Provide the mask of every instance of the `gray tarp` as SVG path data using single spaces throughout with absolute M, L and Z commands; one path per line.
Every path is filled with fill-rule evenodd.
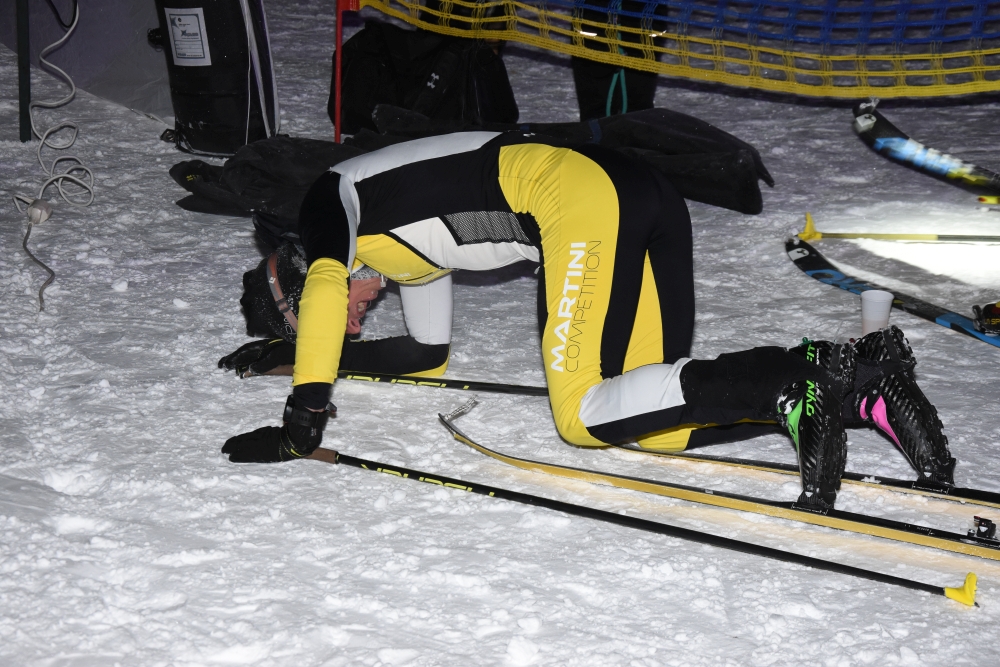
M 147 43 L 146 30 L 159 26 L 153 0 L 81 0 L 79 24 L 67 43 L 46 58 L 67 72 L 79 88 L 127 107 L 164 118 L 173 116 L 165 56 Z M 45 0 L 29 0 L 30 46 L 32 64 L 38 66 L 38 54 L 48 45 L 58 40 L 64 33 Z M 13 51 L 17 52 L 15 0 L 0 0 L 0 41 Z M 71 21 L 72 0 L 53 0 L 65 22 Z

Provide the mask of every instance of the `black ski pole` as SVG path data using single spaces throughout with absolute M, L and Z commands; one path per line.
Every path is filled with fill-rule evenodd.
M 334 464 L 341 464 L 464 491 L 558 511 L 568 514 L 605 522 L 780 561 L 798 564 L 815 569 L 832 572 L 947 597 L 970 606 L 975 605 L 976 575 L 969 572 L 962 586 L 953 588 L 938 586 L 781 550 L 708 533 L 543 497 L 474 483 L 345 455 L 329 449 L 318 448 L 308 458 Z
M 546 387 L 457 380 L 441 378 L 373 373 L 359 373 L 348 371 L 338 371 L 338 378 L 350 380 L 433 387 L 474 391 L 535 396 L 547 396 L 548 392 Z

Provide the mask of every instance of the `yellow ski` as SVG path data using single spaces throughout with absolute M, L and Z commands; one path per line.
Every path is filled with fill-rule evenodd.
M 832 509 L 822 513 L 798 508 L 794 503 L 763 499 L 699 488 L 519 458 L 490 449 L 474 441 L 454 425 L 453 420 L 473 407 L 475 403 L 474 398 L 465 407 L 447 416 L 439 415 L 441 421 L 457 440 L 490 457 L 518 468 L 560 477 L 621 488 L 740 511 L 785 519 L 925 546 L 937 549 L 1000 561 L 1000 540 L 959 534 L 902 522 Z

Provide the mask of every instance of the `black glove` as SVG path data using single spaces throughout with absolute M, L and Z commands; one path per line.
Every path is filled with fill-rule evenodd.
M 281 462 L 308 456 L 321 444 L 323 431 L 329 415 L 330 411 L 314 412 L 297 406 L 294 397 L 290 396 L 286 404 L 284 418 L 286 423 L 281 427 L 263 427 L 253 431 L 232 437 L 223 446 L 222 453 L 228 454 L 230 462 L 241 463 L 255 462 L 262 463 Z
M 256 340 L 242 346 L 235 351 L 219 360 L 218 367 L 236 371 L 237 375 L 243 378 L 268 374 L 275 369 L 281 366 L 288 366 L 288 373 L 272 373 L 276 374 L 289 374 L 295 360 L 295 345 L 280 339 L 271 340 Z

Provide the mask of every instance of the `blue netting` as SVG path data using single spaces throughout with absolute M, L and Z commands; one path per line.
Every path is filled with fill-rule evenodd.
M 930 0 L 922 2 L 890 2 L 874 0 L 796 2 L 792 1 L 746 2 L 687 2 L 676 0 L 611 0 L 607 2 L 579 0 L 549 0 L 544 4 L 551 8 L 562 7 L 579 15 L 592 12 L 610 17 L 616 16 L 640 20 L 622 22 L 653 26 L 662 31 L 681 34 L 693 32 L 711 33 L 718 39 L 762 40 L 819 45 L 923 45 L 996 39 L 1000 38 L 1000 2 L 965 0 Z

